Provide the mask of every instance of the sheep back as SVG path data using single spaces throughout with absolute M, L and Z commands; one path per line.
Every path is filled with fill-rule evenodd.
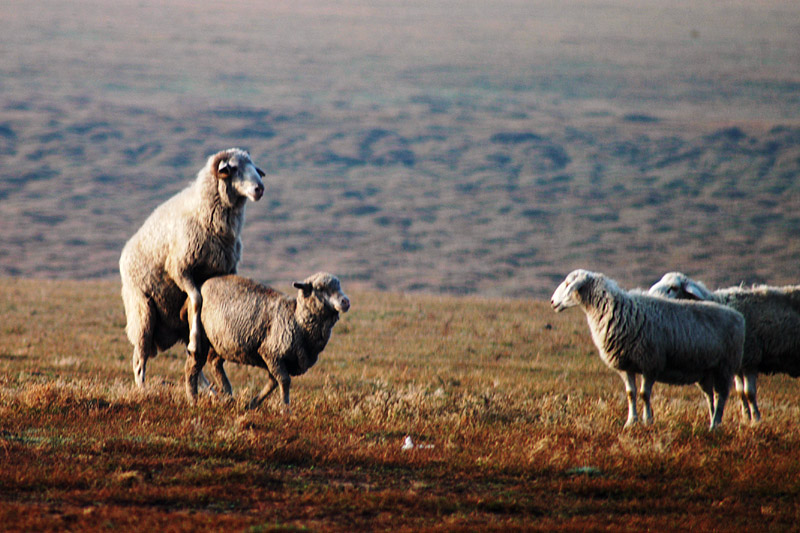
M 201 317 L 206 336 L 215 352 L 224 360 L 263 368 L 267 368 L 266 360 L 282 361 L 289 374 L 295 376 L 303 374 L 316 363 L 319 351 L 307 349 L 304 332 L 295 319 L 297 300 L 274 289 L 235 275 L 211 278 L 203 284 L 201 291 L 204 301 Z
M 718 290 L 713 293 L 715 301 L 739 311 L 745 318 L 747 331 L 745 336 L 743 368 L 757 367 L 758 372 L 770 374 L 775 373 L 786 373 L 793 377 L 800 377 L 800 318 L 800 286 L 775 287 L 765 286 L 748 288 L 736 287 Z
M 629 295 L 618 289 L 605 306 L 587 311 L 593 338 L 605 363 L 614 369 L 648 375 L 661 382 L 676 384 L 687 384 L 696 382 L 710 371 L 716 369 L 726 375 L 733 376 L 741 361 L 744 332 L 744 319 L 740 313 L 720 305 L 708 302 L 678 302 L 641 294 Z

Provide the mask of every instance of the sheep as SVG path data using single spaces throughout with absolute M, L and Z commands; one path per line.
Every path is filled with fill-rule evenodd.
M 654 382 L 676 384 L 698 383 L 707 397 L 712 430 L 720 424 L 733 375 L 741 362 L 744 333 L 744 319 L 740 313 L 729 308 L 709 302 L 677 302 L 635 291 L 624 291 L 612 280 L 602 274 L 583 270 L 575 270 L 556 288 L 550 303 L 556 312 L 579 305 L 586 314 L 592 337 L 602 360 L 619 373 L 625 384 L 628 403 L 628 416 L 625 427 L 630 427 L 638 421 L 636 409 L 635 374 L 643 374 L 640 396 L 644 403 L 643 422 L 649 424 L 653 419 L 650 397 Z
M 246 200 L 258 201 L 264 193 L 263 171 L 255 166 L 248 152 L 233 147 L 210 156 L 191 184 L 155 209 L 139 229 L 126 243 L 120 257 L 121 290 L 127 319 L 126 334 L 133 347 L 133 367 L 135 383 L 140 387 L 144 386 L 147 360 L 181 340 L 186 343 L 188 352 L 197 352 L 201 338 L 200 313 L 203 299 L 198 288 L 207 278 L 236 272 L 242 249 L 240 235 L 244 221 Z M 189 300 L 188 325 L 182 322 L 179 315 L 187 295 Z
M 267 369 L 269 383 L 250 401 L 249 408 L 257 408 L 276 387 L 280 386 L 285 411 L 289 412 L 291 376 L 301 375 L 314 365 L 328 341 L 339 314 L 349 311 L 351 300 L 342 292 L 339 279 L 328 273 L 320 272 L 292 285 L 299 291 L 294 298 L 249 279 L 233 275 L 211 278 L 204 283 L 201 288 L 204 304 L 201 313 L 201 321 L 207 341 L 203 343 L 207 350 L 188 355 L 185 368 L 185 385 L 189 402 L 194 404 L 197 396 L 197 385 L 199 374 L 207 360 L 210 367 L 210 375 L 218 388 L 228 396 L 232 396 L 232 388 L 223 368 L 225 360 Z
M 650 288 L 649 293 L 670 298 L 710 301 L 728 306 L 742 313 L 745 318 L 745 338 L 742 364 L 734 378 L 737 392 L 741 398 L 743 414 L 746 420 L 755 423 L 760 421 L 761 417 L 757 402 L 757 373 L 785 373 L 793 377 L 800 376 L 800 322 L 800 285 L 779 287 L 763 286 L 726 288 L 711 292 L 700 282 L 694 280 L 680 272 L 669 272 Z

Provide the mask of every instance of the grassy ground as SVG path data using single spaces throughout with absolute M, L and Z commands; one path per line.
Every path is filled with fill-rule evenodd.
M 440 297 L 367 292 L 352 292 L 353 308 L 336 327 L 329 347 L 307 375 L 294 379 L 292 415 L 282 415 L 275 397 L 254 413 L 243 407 L 265 380 L 260 371 L 228 365 L 236 400 L 227 404 L 205 395 L 195 408 L 187 406 L 181 385 L 182 353 L 175 348 L 150 362 L 148 386 L 142 392 L 133 388 L 121 303 L 116 283 L 2 279 L 0 287 L 0 515 L 5 530 L 154 529 L 176 531 L 206 527 L 253 531 L 386 529 L 397 530 L 729 530 L 787 530 L 800 521 L 800 487 L 798 382 L 785 377 L 764 377 L 759 384 L 764 421 L 756 428 L 742 424 L 738 401 L 730 405 L 721 430 L 710 435 L 701 393 L 696 388 L 657 386 L 654 400 L 655 426 L 623 431 L 625 408 L 620 379 L 602 365 L 592 346 L 582 313 L 554 314 L 544 302 Z M 401 449 L 407 434 L 421 447 Z

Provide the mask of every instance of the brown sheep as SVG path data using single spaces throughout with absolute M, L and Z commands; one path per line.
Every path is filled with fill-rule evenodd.
M 185 372 L 186 391 L 190 402 L 195 403 L 199 375 L 207 359 L 210 366 L 210 375 L 219 389 L 228 395 L 232 395 L 232 388 L 223 368 L 225 360 L 265 368 L 270 381 L 250 403 L 250 408 L 257 408 L 278 385 L 288 411 L 291 376 L 301 375 L 314 365 L 329 339 L 333 327 L 341 314 L 350 310 L 350 299 L 342 292 L 339 279 L 328 273 L 320 272 L 292 285 L 298 289 L 297 297 L 292 297 L 248 279 L 233 275 L 208 279 L 201 288 L 204 303 L 201 313 L 202 326 L 208 342 L 203 343 L 209 350 L 187 357 Z

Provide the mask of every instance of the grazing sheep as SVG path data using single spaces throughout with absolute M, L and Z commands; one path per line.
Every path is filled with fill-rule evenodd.
M 291 376 L 301 375 L 316 363 L 319 354 L 325 347 L 340 313 L 347 312 L 351 302 L 341 289 L 339 279 L 330 274 L 321 272 L 292 285 L 299 290 L 297 296 L 292 297 L 248 279 L 233 275 L 213 278 L 205 282 L 201 288 L 204 304 L 201 313 L 201 320 L 207 340 L 207 352 L 199 351 L 187 357 L 185 372 L 186 391 L 191 403 L 196 401 L 198 376 L 207 359 L 211 366 L 210 374 L 219 389 L 232 396 L 232 388 L 223 368 L 224 360 L 260 367 L 267 370 L 270 381 L 250 403 L 250 408 L 256 408 L 279 385 L 285 406 L 288 411 Z
M 198 286 L 213 276 L 235 273 L 241 253 L 240 235 L 244 220 L 246 200 L 258 201 L 264 192 L 263 171 L 257 168 L 246 151 L 234 148 L 220 152 L 210 157 L 191 184 L 155 209 L 125 245 L 120 258 L 122 293 L 127 320 L 126 333 L 133 346 L 133 366 L 135 381 L 139 387 L 144 385 L 147 360 L 181 340 L 187 343 L 187 350 L 193 354 L 198 348 L 201 337 L 200 314 L 202 299 Z M 188 325 L 182 322 L 179 315 L 188 295 Z
M 669 272 L 650 288 L 649 293 L 670 298 L 711 301 L 731 307 L 744 315 L 746 325 L 742 364 L 735 377 L 736 389 L 741 398 L 743 412 L 746 419 L 757 422 L 761 419 L 756 396 L 757 373 L 786 373 L 793 377 L 800 377 L 800 286 L 772 287 L 768 286 L 742 287 L 732 287 L 711 292 L 701 283 L 679 272 Z
M 656 382 L 675 384 L 698 383 L 706 394 L 711 418 L 711 430 L 720 424 L 733 375 L 741 362 L 744 333 L 744 320 L 741 314 L 729 308 L 708 302 L 679 302 L 632 291 L 624 291 L 612 280 L 602 274 L 576 269 L 556 288 L 550 303 L 557 312 L 579 305 L 586 313 L 593 340 L 603 361 L 619 373 L 625 383 L 628 402 L 627 427 L 637 422 L 635 387 L 635 374 L 642 374 L 643 378 L 640 394 L 645 404 L 643 418 L 645 423 L 651 423 L 653 418 L 650 400 L 652 385 Z

